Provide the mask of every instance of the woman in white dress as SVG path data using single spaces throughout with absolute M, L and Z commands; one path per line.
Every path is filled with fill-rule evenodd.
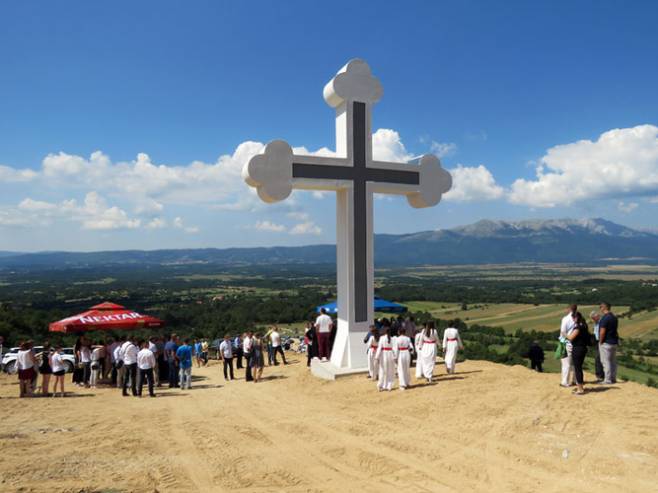
M 421 363 L 422 369 L 422 376 L 427 379 L 427 383 L 431 383 L 436 360 L 437 350 L 438 335 L 433 321 L 429 321 L 422 333 L 423 335 L 421 340 L 422 348 L 418 358 Z
M 414 341 L 414 345 L 416 354 L 416 368 L 415 373 L 416 379 L 420 379 L 422 376 L 422 361 L 420 357 L 421 350 L 422 348 L 423 329 L 418 331 L 415 335 Z
M 390 391 L 392 388 L 395 375 L 395 360 L 393 352 L 392 339 L 390 335 L 390 328 L 386 328 L 385 333 L 380 337 L 376 353 L 376 358 L 378 362 L 379 377 L 377 386 L 379 391 Z
M 394 347 L 394 351 L 397 362 L 397 369 L 399 381 L 399 386 L 400 390 L 405 390 L 410 384 L 410 373 L 411 353 L 413 349 L 410 338 L 406 334 L 405 328 L 400 328 L 398 336 L 395 341 Z
M 370 328 L 370 332 L 366 340 L 367 348 L 368 372 L 368 378 L 373 379 L 378 378 L 378 366 L 376 356 L 378 345 L 379 338 L 380 338 L 378 329 L 373 325 Z
M 444 330 L 442 349 L 443 347 L 445 365 L 448 374 L 453 374 L 455 371 L 457 353 L 459 349 L 463 349 L 463 344 L 460 337 L 458 329 L 451 327 Z

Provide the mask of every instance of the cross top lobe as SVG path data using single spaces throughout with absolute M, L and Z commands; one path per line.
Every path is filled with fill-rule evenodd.
M 325 85 L 323 93 L 324 98 L 328 105 L 334 108 L 339 106 L 346 101 L 354 101 L 372 104 L 376 103 L 383 96 L 383 88 L 378 78 L 374 77 L 368 64 L 364 61 L 360 59 L 353 59 L 340 69 L 334 78 Z

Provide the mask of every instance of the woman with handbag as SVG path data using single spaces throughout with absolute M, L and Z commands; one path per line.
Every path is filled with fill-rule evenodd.
M 580 312 L 577 312 L 574 318 L 575 323 L 574 327 L 567 337 L 571 345 L 571 354 L 577 388 L 572 392 L 576 395 L 584 395 L 584 385 L 583 366 L 589 345 L 591 341 L 586 321 Z

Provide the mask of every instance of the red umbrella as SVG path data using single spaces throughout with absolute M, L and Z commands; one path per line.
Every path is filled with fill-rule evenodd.
M 49 331 L 56 332 L 73 333 L 96 330 L 130 330 L 146 328 L 160 328 L 164 326 L 164 321 L 151 316 L 141 314 L 114 303 L 106 302 L 101 304 L 94 306 L 88 311 L 50 324 Z

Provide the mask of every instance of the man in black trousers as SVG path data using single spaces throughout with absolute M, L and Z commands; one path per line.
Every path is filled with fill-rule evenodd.
M 131 338 L 128 338 L 122 346 L 121 352 L 124 369 L 124 375 L 122 385 L 122 392 L 123 396 L 128 396 L 127 387 L 128 389 L 128 382 L 130 379 L 130 385 L 133 396 L 137 396 L 137 361 L 138 349 Z
M 593 345 L 593 349 L 595 353 L 595 373 L 598 384 L 603 381 L 605 377 L 604 371 L 600 356 L 599 345 L 599 335 L 600 333 L 599 324 L 601 317 L 599 313 L 593 310 L 590 315 L 592 321 L 594 325 L 594 335 L 595 341 Z
M 251 354 L 252 338 L 252 332 L 248 331 L 243 341 L 243 352 L 245 360 L 245 381 L 253 381 L 253 377 L 251 371 L 250 358 Z
M 231 341 L 229 335 L 225 335 L 224 339 L 220 345 L 219 350 L 220 356 L 223 361 L 223 371 L 225 380 L 234 380 L 233 365 L 233 349 Z M 230 371 L 230 379 L 229 376 L 229 369 Z

